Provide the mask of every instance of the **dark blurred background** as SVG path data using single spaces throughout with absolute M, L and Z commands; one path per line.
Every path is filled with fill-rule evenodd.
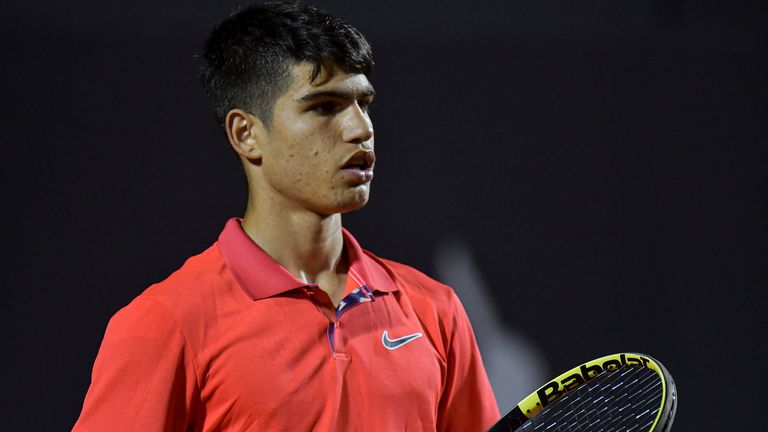
M 442 244 L 459 242 L 472 254 L 505 327 L 525 337 L 538 351 L 549 376 L 594 356 L 625 350 L 644 351 L 662 360 L 675 376 L 681 398 L 675 431 L 761 431 L 768 416 L 764 405 L 768 246 L 767 110 L 768 4 L 761 1 L 730 0 L 530 1 L 317 1 L 312 3 L 350 21 L 371 39 L 377 64 L 372 79 L 379 96 L 373 109 L 378 159 L 371 205 L 344 220 L 365 247 L 381 256 L 407 262 L 433 275 Z M 90 379 L 90 369 L 109 317 L 149 285 L 160 280 L 214 241 L 227 218 L 244 212 L 245 181 L 198 85 L 196 55 L 213 23 L 230 13 L 238 2 L 156 2 L 7 2 L 0 6 L 3 218 L 2 327 L 3 428 L 10 430 L 69 430 L 77 417 Z

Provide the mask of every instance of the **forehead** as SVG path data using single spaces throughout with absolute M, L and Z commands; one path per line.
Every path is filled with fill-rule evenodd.
M 373 94 L 373 86 L 365 75 L 361 73 L 350 73 L 346 72 L 332 64 L 322 66 L 319 73 L 313 81 L 312 76 L 314 69 L 314 65 L 307 62 L 303 62 L 294 65 L 291 70 L 292 80 L 284 95 L 295 101 L 300 101 L 301 98 L 313 93 L 329 91 L 337 92 L 357 97 L 365 97 Z

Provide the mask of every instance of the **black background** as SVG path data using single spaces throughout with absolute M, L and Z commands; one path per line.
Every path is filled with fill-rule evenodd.
M 378 93 L 374 109 L 378 162 L 371 204 L 344 221 L 368 250 L 432 272 L 434 251 L 445 239 L 459 238 L 471 245 L 507 324 L 537 343 L 554 374 L 596 355 L 625 350 L 653 353 L 673 372 L 680 390 L 680 408 L 674 431 L 760 430 L 766 417 L 764 401 L 768 217 L 766 150 L 767 9 L 761 1 L 540 1 L 456 2 L 319 1 L 314 4 L 350 21 L 372 41 L 377 64 L 372 79 Z M 159 280 L 214 241 L 227 217 L 243 214 L 246 188 L 241 170 L 214 121 L 197 80 L 197 55 L 211 26 L 235 7 L 236 2 L 42 2 L 1 5 L 2 82 L 3 294 L 3 424 L 9 430 L 69 430 L 77 417 L 90 379 L 90 369 L 109 317 L 148 285 Z

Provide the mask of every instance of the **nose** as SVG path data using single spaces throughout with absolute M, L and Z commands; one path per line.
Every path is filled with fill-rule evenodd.
M 343 122 L 342 139 L 346 142 L 354 144 L 362 144 L 372 139 L 374 132 L 372 123 L 369 116 L 357 103 L 353 103 L 349 108 Z

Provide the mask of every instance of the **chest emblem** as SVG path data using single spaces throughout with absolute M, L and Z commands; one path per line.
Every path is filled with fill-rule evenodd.
M 399 348 L 423 336 L 424 335 L 420 332 L 404 336 L 398 338 L 390 339 L 387 330 L 385 330 L 382 335 L 382 342 L 383 346 L 389 350 L 394 350 Z

